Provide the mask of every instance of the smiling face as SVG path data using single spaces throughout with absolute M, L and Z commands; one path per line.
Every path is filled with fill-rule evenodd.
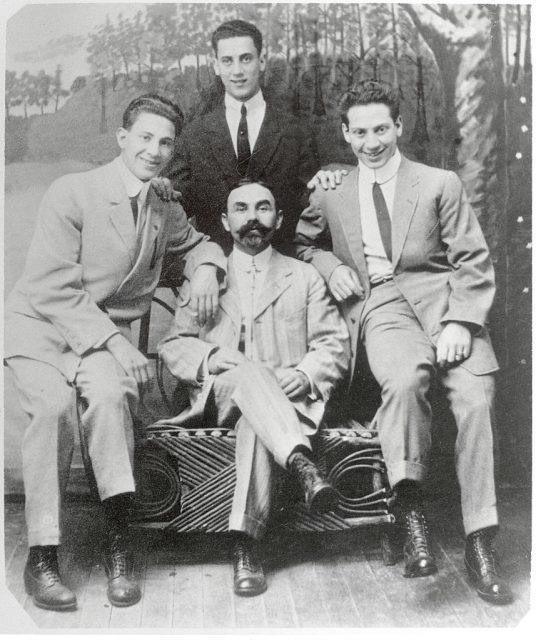
M 225 229 L 231 233 L 235 245 L 249 255 L 256 255 L 268 247 L 275 232 L 281 226 L 282 218 L 282 212 L 277 210 L 274 198 L 270 190 L 257 183 L 253 183 L 240 186 L 233 190 L 229 195 L 227 203 L 227 212 L 222 215 L 222 222 Z
M 384 166 L 396 151 L 398 138 L 402 135 L 402 122 L 400 116 L 394 122 L 388 106 L 382 103 L 372 103 L 365 105 L 354 105 L 348 111 L 348 125 L 342 123 L 342 129 L 345 140 L 350 144 L 353 152 L 362 164 L 372 169 L 378 169 Z
M 139 179 L 145 182 L 150 180 L 160 172 L 171 158 L 173 152 L 175 136 L 175 128 L 173 123 L 165 117 L 151 113 L 142 112 L 136 119 L 130 129 L 120 128 L 117 132 L 117 141 L 121 151 L 122 159 L 129 170 Z
M 255 95 L 260 89 L 260 75 L 265 67 L 264 57 L 258 53 L 252 38 L 248 35 L 218 40 L 216 58 L 214 65 L 215 73 L 220 77 L 227 93 L 237 100 L 245 102 Z

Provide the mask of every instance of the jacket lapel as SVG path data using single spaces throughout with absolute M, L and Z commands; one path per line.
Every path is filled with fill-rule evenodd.
M 207 115 L 207 129 L 209 132 L 212 152 L 217 163 L 219 164 L 222 175 L 229 179 L 236 179 L 236 168 L 237 160 L 234 149 L 233 143 L 225 115 L 225 110 L 223 105 L 219 105 L 214 111 Z
M 276 151 L 281 139 L 281 135 L 280 125 L 277 112 L 267 104 L 265 114 L 253 152 L 250 161 L 248 168 L 248 173 L 253 176 L 264 174 L 265 170 Z
M 403 157 L 398 172 L 395 192 L 394 207 L 392 218 L 392 238 L 393 268 L 395 268 L 400 258 L 410 225 L 416 206 L 418 199 L 418 191 L 419 177 L 413 168 L 412 163 Z
M 264 280 L 263 288 L 256 302 L 253 317 L 256 318 L 264 312 L 291 284 L 292 269 L 288 261 L 280 254 L 277 251 L 273 250 L 272 256 L 268 270 Z
M 335 192 L 342 201 L 340 207 L 336 207 L 336 214 L 339 216 L 342 228 L 345 232 L 344 239 L 348 246 L 350 254 L 354 261 L 354 265 L 363 281 L 364 286 L 368 281 L 368 273 L 364 253 L 361 222 L 358 187 L 358 168 L 350 173 L 347 179 L 343 180 L 340 190 Z
M 228 257 L 227 286 L 225 292 L 219 297 L 219 305 L 221 308 L 230 318 L 239 333 L 242 320 L 242 315 L 238 290 L 234 268 L 232 262 L 232 257 Z
M 165 241 L 164 237 L 159 234 L 169 206 L 161 200 L 150 187 L 146 198 L 145 218 L 144 227 L 142 233 L 142 241 L 133 270 L 136 271 L 140 263 L 150 254 L 150 268 L 154 268 L 157 255 L 161 248 L 157 243 Z
M 110 166 L 110 171 L 105 174 L 105 179 L 107 183 L 104 187 L 109 194 L 110 209 L 109 210 L 109 217 L 112 225 L 122 241 L 129 256 L 132 266 L 136 258 L 136 230 L 134 225 L 132 209 L 121 178 L 114 161 Z

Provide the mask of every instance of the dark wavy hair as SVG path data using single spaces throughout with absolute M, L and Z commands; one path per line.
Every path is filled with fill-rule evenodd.
M 243 20 L 237 19 L 228 21 L 220 25 L 213 33 L 211 39 L 211 43 L 216 56 L 217 54 L 217 48 L 219 40 L 240 37 L 251 37 L 258 53 L 260 56 L 263 42 L 261 33 L 256 26 Z
M 181 132 L 184 120 L 184 116 L 179 106 L 167 98 L 157 94 L 144 94 L 131 101 L 123 113 L 122 124 L 123 128 L 130 129 L 138 117 L 142 113 L 152 113 L 166 118 L 171 121 L 175 128 L 175 137 L 178 137 Z
M 388 82 L 366 80 L 355 84 L 344 94 L 339 103 L 339 111 L 341 119 L 344 124 L 348 125 L 348 111 L 354 106 L 363 106 L 371 104 L 384 104 L 389 108 L 392 119 L 396 121 L 400 114 L 400 101 L 399 92 L 395 89 Z

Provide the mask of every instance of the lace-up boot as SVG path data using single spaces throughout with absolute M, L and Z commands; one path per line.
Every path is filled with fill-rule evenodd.
M 112 605 L 120 607 L 124 607 L 132 605 L 138 602 L 141 598 L 141 592 L 139 587 L 133 576 L 133 558 L 128 549 L 128 542 L 126 532 L 122 532 L 112 531 L 108 536 L 108 543 L 104 553 L 103 560 L 105 569 L 108 579 L 108 587 L 107 592 L 108 598 Z
M 245 534 L 238 534 L 235 540 L 233 557 L 234 569 L 234 591 L 236 595 L 249 597 L 258 595 L 266 591 L 267 587 L 263 569 L 259 557 L 257 544 L 255 540 Z
M 481 529 L 469 535 L 466 540 L 465 565 L 471 581 L 475 586 L 479 596 L 485 600 L 494 604 L 508 604 L 512 602 L 513 596 L 509 588 L 501 578 L 492 543 L 493 535 L 491 529 Z
M 57 551 L 57 546 L 32 546 L 30 550 L 24 573 L 24 581 L 27 594 L 31 596 L 35 605 L 41 608 L 56 611 L 67 611 L 76 609 L 77 603 L 76 598 L 72 591 L 62 583 L 58 568 Z
M 404 576 L 409 578 L 427 576 L 437 572 L 437 566 L 430 546 L 428 528 L 424 514 L 421 510 L 414 508 L 402 511 L 403 524 L 405 537 L 404 548 L 405 569 Z
M 303 451 L 299 451 L 289 456 L 288 465 L 288 469 L 297 480 L 303 490 L 305 498 L 305 502 L 309 509 L 320 513 L 336 509 L 338 502 L 338 496 L 336 490 L 332 487 L 313 461 Z

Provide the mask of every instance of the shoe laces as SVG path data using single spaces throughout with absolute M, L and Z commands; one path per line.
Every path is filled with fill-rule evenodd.
M 413 510 L 405 514 L 405 524 L 408 537 L 415 549 L 418 555 L 430 555 L 431 553 L 429 543 L 429 532 L 427 523 L 423 513 Z
M 127 559 L 128 553 L 126 547 L 126 543 L 124 539 L 121 535 L 116 535 L 111 538 L 110 547 L 109 546 L 112 568 L 112 572 L 116 575 L 125 575 L 128 570 L 128 563 Z
M 38 552 L 37 560 L 35 564 L 39 569 L 47 578 L 50 584 L 60 583 L 61 579 L 59 575 L 59 571 L 56 553 L 52 551 L 43 550 Z
M 496 556 L 495 558 L 495 551 L 491 543 L 483 534 L 473 536 L 473 548 L 479 562 L 479 564 L 483 573 L 489 575 L 498 575 Z
M 255 552 L 241 543 L 237 543 L 235 549 L 235 556 L 237 568 L 240 570 L 245 570 L 253 572 L 257 572 L 260 565 Z

